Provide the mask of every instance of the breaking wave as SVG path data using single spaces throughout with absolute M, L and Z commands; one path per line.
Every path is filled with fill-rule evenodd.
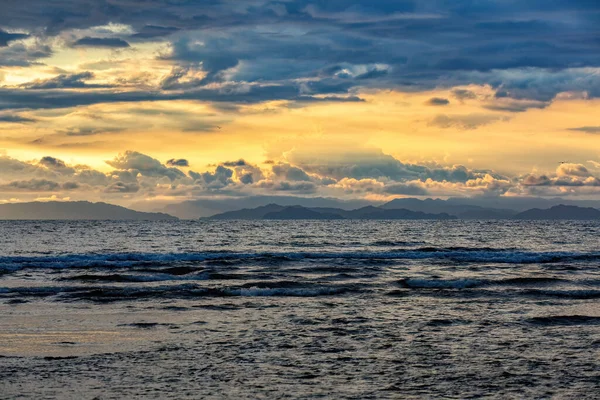
M 296 287 L 279 286 L 273 285 L 268 287 L 259 283 L 230 287 L 202 287 L 195 284 L 187 284 L 133 287 L 102 286 L 94 287 L 68 286 L 34 287 L 0 288 L 0 297 L 8 298 L 15 297 L 49 297 L 56 296 L 55 300 L 70 301 L 81 301 L 103 302 L 152 299 L 192 298 L 219 297 L 257 297 L 262 296 L 285 297 L 311 297 L 333 295 L 363 291 L 358 287 L 339 285 L 295 285 Z
M 0 272 L 5 274 L 26 268 L 53 268 L 57 269 L 70 268 L 112 268 L 171 266 L 175 263 L 179 265 L 204 263 L 209 265 L 216 263 L 280 264 L 290 262 L 329 260 L 358 260 L 364 262 L 383 260 L 429 259 L 453 262 L 476 263 L 494 263 L 519 264 L 600 261 L 600 252 L 533 252 L 487 248 L 466 248 L 460 247 L 438 248 L 426 247 L 412 250 L 337 252 L 274 252 L 242 253 L 225 251 L 219 252 L 175 253 L 123 253 L 101 254 L 74 254 L 51 256 L 37 256 L 33 257 L 11 256 L 0 257 Z

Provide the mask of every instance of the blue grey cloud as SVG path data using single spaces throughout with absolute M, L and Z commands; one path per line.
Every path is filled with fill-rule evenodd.
M 95 37 L 93 33 L 74 42 L 74 46 L 125 48 L 143 41 L 169 40 L 169 49 L 159 57 L 172 63 L 172 70 L 155 90 L 124 93 L 101 93 L 95 101 L 82 95 L 65 99 L 54 93 L 43 94 L 41 98 L 28 98 L 8 93 L 4 108 L 35 108 L 67 106 L 107 101 L 138 101 L 158 99 L 192 99 L 238 103 L 272 100 L 317 101 L 321 96 L 350 98 L 361 88 L 392 88 L 415 91 L 469 84 L 488 84 L 505 97 L 547 102 L 563 91 L 586 91 L 589 97 L 600 97 L 600 77 L 586 68 L 600 67 L 600 42 L 596 31 L 600 21 L 600 3 L 590 0 L 519 1 L 515 0 L 439 0 L 426 2 L 413 0 L 359 0 L 351 2 L 338 0 L 261 0 L 233 1 L 229 0 L 189 1 L 154 0 L 141 7 L 137 1 L 82 0 L 63 2 L 4 0 L 0 20 L 0 65 L 29 66 L 52 53 L 49 47 L 35 51 L 14 40 L 25 37 L 8 31 L 26 32 L 39 39 L 49 38 L 74 29 L 89 29 L 111 23 L 127 24 L 134 32 L 115 37 Z M 519 112 L 527 109 L 520 105 L 496 105 L 495 111 Z M 460 101 L 471 99 L 473 94 L 463 90 L 452 95 Z M 215 83 L 233 85 L 216 91 L 209 86 Z M 240 82 L 253 84 L 248 90 L 235 90 Z
M 17 40 L 21 39 L 26 38 L 30 35 L 26 34 L 18 33 L 9 33 L 1 29 L 0 30 L 0 47 L 4 47 L 8 45 L 8 43 Z
M 445 106 L 450 104 L 450 102 L 448 99 L 444 98 L 439 98 L 435 97 L 430 99 L 426 102 L 427 105 L 436 106 Z
M 0 115 L 0 123 L 31 123 L 36 121 L 35 119 L 24 117 L 19 115 L 11 114 L 7 114 L 5 115 Z
M 73 47 L 97 47 L 120 48 L 125 48 L 130 47 L 129 43 L 124 40 L 117 38 L 103 38 L 87 37 L 79 39 L 72 44 Z
M 93 73 L 85 71 L 87 72 L 83 72 L 74 74 L 62 74 L 50 79 L 42 80 L 37 80 L 27 83 L 21 86 L 30 89 L 50 89 L 73 88 L 106 87 L 102 85 L 97 85 L 87 84 L 85 81 L 94 77 Z
M 184 159 L 171 159 L 166 162 L 166 165 L 174 167 L 189 167 L 189 163 L 188 160 Z

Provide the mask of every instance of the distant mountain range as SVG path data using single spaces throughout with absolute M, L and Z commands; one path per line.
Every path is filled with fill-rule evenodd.
M 368 206 L 373 206 L 385 209 L 405 209 L 411 211 L 432 214 L 446 213 L 462 219 L 509 219 L 522 212 L 535 208 L 546 209 L 559 205 L 600 208 L 600 201 L 588 200 L 571 200 L 559 198 L 519 197 L 484 197 L 437 199 L 426 199 L 408 198 L 396 199 L 387 203 L 362 200 L 344 200 L 320 197 L 312 198 L 292 196 L 250 196 L 248 197 L 200 199 L 175 204 L 144 202 L 132 204 L 131 208 L 142 211 L 163 212 L 184 219 L 196 219 L 244 209 L 258 208 L 276 204 L 282 207 L 299 206 L 311 209 L 332 209 L 348 211 L 359 209 Z
M 390 208 L 395 205 L 391 202 L 380 207 L 368 206 L 353 210 L 346 210 L 334 208 L 309 208 L 297 205 L 293 206 L 283 206 L 276 204 L 271 204 L 251 209 L 245 209 L 217 214 L 207 218 L 214 220 L 304 220 L 308 219 L 319 220 L 354 219 L 377 220 L 392 220 L 396 219 L 413 220 L 437 220 L 462 219 L 508 219 L 531 220 L 589 220 L 600 219 L 600 210 L 573 206 L 558 205 L 545 210 L 537 209 L 532 209 L 519 213 L 512 210 L 492 209 L 470 206 L 459 206 L 453 207 L 455 216 L 446 212 L 440 213 L 428 213 L 421 211 L 415 211 L 402 208 Z
M 155 211 L 167 213 L 183 219 L 195 219 L 205 217 L 209 217 L 213 215 L 226 212 L 239 210 L 243 208 L 253 208 L 265 206 L 272 204 L 278 204 L 282 206 L 289 206 L 300 205 L 307 208 L 322 207 L 338 208 L 348 210 L 358 208 L 374 204 L 372 202 L 364 200 L 343 200 L 332 198 L 326 198 L 320 197 L 310 198 L 291 196 L 246 196 L 248 197 L 199 199 L 172 204 L 164 204 L 160 206 L 152 205 L 152 203 L 144 202 L 132 204 L 131 208 L 142 211 Z
M 514 217 L 515 219 L 534 220 L 557 220 L 561 219 L 578 220 L 600 220 L 600 210 L 593 208 L 586 208 L 573 206 L 559 205 L 545 210 L 537 209 L 537 208 L 528 210 L 518 214 Z
M 352 209 L 322 206 L 310 207 L 299 205 L 289 205 L 271 204 L 220 213 L 204 218 L 216 220 L 332 220 L 341 219 L 392 220 L 396 219 L 417 220 L 484 219 L 551 220 L 600 220 L 600 209 L 559 204 L 546 209 L 534 208 L 522 211 L 511 209 L 488 208 L 470 204 L 454 204 L 448 200 L 438 200 L 398 199 L 378 206 L 370 205 Z M 82 201 L 74 202 L 37 202 L 0 204 L 0 220 L 146 220 L 150 221 L 165 220 L 177 220 L 177 218 L 166 213 L 154 212 L 141 212 L 115 205 Z M 327 198 L 316 201 L 317 205 L 323 202 L 328 203 Z
M 435 219 L 456 219 L 457 217 L 444 213 L 433 214 L 420 212 L 416 212 L 404 209 L 385 209 L 373 206 L 369 206 L 353 210 L 347 210 L 332 208 L 308 208 L 296 205 L 287 207 L 275 204 L 268 205 L 252 209 L 246 209 L 214 215 L 208 219 L 224 220 L 239 219 L 246 220 L 250 219 L 283 220 L 314 219 L 319 220 L 350 219 L 408 219 L 412 220 Z
M 0 220 L 146 220 L 150 221 L 165 220 L 177 220 L 177 218 L 164 213 L 151 213 L 135 211 L 130 209 L 115 205 L 104 203 L 93 203 L 85 201 L 71 202 L 62 202 L 53 201 L 49 202 L 39 202 L 17 203 L 0 204 Z

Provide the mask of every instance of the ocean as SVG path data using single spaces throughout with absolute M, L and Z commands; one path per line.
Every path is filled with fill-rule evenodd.
M 478 398 L 600 399 L 600 222 L 570 221 L 454 221 L 196 221 L 158 222 L 22 221 L 0 222 L 0 398 L 120 399 L 143 398 L 172 399 L 357 399 Z

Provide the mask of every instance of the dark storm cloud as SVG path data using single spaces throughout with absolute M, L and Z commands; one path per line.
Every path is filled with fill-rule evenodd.
M 88 84 L 84 81 L 94 78 L 94 74 L 88 71 L 74 74 L 62 74 L 50 79 L 42 80 L 38 80 L 21 85 L 28 89 L 50 89 L 73 88 L 103 87 L 105 86 Z
M 99 102 L 181 98 L 234 103 L 248 103 L 269 100 L 318 101 L 324 95 L 331 101 L 343 101 L 333 95 L 350 95 L 358 88 L 406 89 L 415 91 L 472 84 L 488 84 L 509 98 L 549 101 L 563 91 L 584 91 L 591 97 L 600 97 L 600 77 L 585 67 L 600 67 L 600 43 L 597 32 L 600 21 L 600 4 L 596 1 L 439 0 L 430 2 L 407 0 L 310 1 L 306 0 L 189 1 L 155 0 L 144 2 L 143 8 L 134 0 L 80 0 L 76 2 L 3 0 L 0 19 L 0 65 L 28 66 L 51 54 L 52 49 L 40 43 L 37 50 L 22 43 L 23 34 L 8 31 L 28 32 L 30 36 L 41 40 L 78 30 L 87 30 L 86 36 L 74 42 L 74 46 L 121 48 L 144 41 L 171 41 L 159 58 L 169 61 L 173 68 L 156 91 L 100 94 L 96 99 L 73 95 L 70 99 L 57 98 L 55 93 L 42 94 L 40 98 L 15 97 L 13 93 L 1 93 L 0 108 L 42 108 L 91 104 Z M 129 25 L 133 31 L 117 38 L 96 33 L 93 29 L 110 23 Z M 239 87 L 213 89 L 206 86 L 226 82 L 246 82 L 254 85 L 244 90 Z M 474 94 L 463 89 L 452 94 L 460 101 L 474 98 Z M 496 105 L 496 110 L 520 112 L 524 106 Z M 168 95 L 158 89 L 179 92 Z
M 233 103 L 234 102 L 251 104 L 276 99 L 297 102 L 358 102 L 363 100 L 353 96 L 349 98 L 330 96 L 323 98 L 299 94 L 301 89 L 297 84 L 265 86 L 248 86 L 232 84 L 228 87 L 214 89 L 208 88 L 173 93 L 156 91 L 110 91 L 78 92 L 48 89 L 31 91 L 4 88 L 0 88 L 0 110 L 15 109 L 41 109 L 64 108 L 104 103 L 179 100 L 191 100 Z
M 138 39 L 147 39 L 168 36 L 180 30 L 179 28 L 175 27 L 170 27 L 151 25 L 146 25 L 136 33 L 131 36 L 131 38 Z
M 0 123 L 31 123 L 36 121 L 37 120 L 25 117 L 24 117 L 17 115 L 7 114 L 9 115 L 0 115 Z
M 245 160 L 241 159 L 240 159 L 236 161 L 231 161 L 223 162 L 222 165 L 229 167 L 237 167 L 244 166 L 248 165 Z
M 17 40 L 26 38 L 30 35 L 18 33 L 9 33 L 1 29 L 0 30 L 0 47 L 4 47 L 8 45 L 8 43 Z
M 427 105 L 434 106 L 443 106 L 451 104 L 449 100 L 444 98 L 439 98 L 435 97 L 430 99 L 426 102 Z
M 49 168 L 56 169 L 68 168 L 67 167 L 65 163 L 65 162 L 59 159 L 49 156 L 44 156 L 39 162 L 39 164 L 43 165 Z
M 189 163 L 188 160 L 184 159 L 171 159 L 166 162 L 166 163 L 168 166 L 179 167 L 189 167 Z
M 129 43 L 121 39 L 115 38 L 103 38 L 85 37 L 76 41 L 71 45 L 74 47 L 97 47 L 120 48 L 125 48 L 130 47 Z

